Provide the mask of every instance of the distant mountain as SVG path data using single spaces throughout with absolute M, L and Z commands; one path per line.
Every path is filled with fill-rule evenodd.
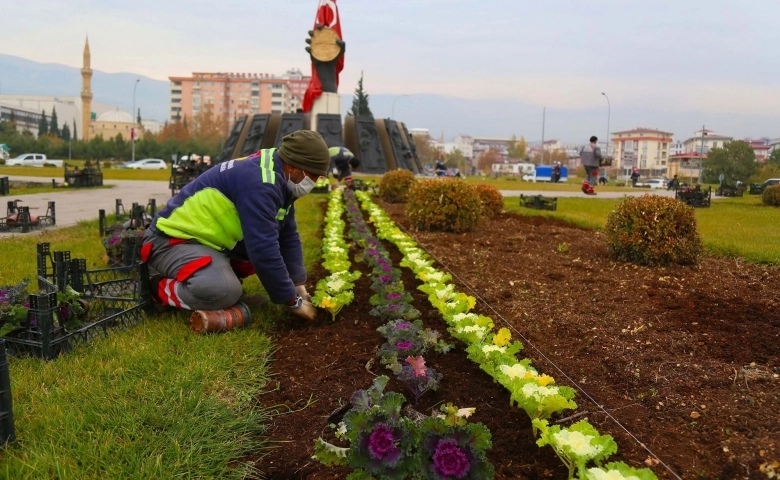
M 79 96 L 81 91 L 81 77 L 80 68 L 51 63 L 44 64 L 13 56 L 0 54 L 0 93 L 6 94 L 67 96 Z M 169 83 L 140 75 L 129 73 L 106 73 L 93 68 L 92 85 L 93 97 L 95 101 L 117 106 L 128 111 L 132 111 L 133 101 L 133 90 L 136 79 L 141 79 L 137 87 L 135 100 L 136 108 L 140 108 L 143 117 L 163 121 L 168 118 L 169 98 Z
M 369 92 L 369 106 L 376 118 L 389 118 L 393 116 L 406 124 L 408 128 L 427 128 L 433 137 L 438 139 L 443 132 L 446 142 L 458 134 L 507 138 L 514 134 L 531 142 L 542 140 L 542 106 L 509 99 L 470 99 L 427 93 L 404 96 Z M 615 104 L 611 112 L 610 132 L 640 127 L 655 128 L 674 133 L 676 139 L 687 139 L 704 124 L 719 133 L 737 138 L 766 136 L 777 137 L 777 115 L 763 115 L 726 112 L 666 111 L 623 107 Z M 0 94 L 15 94 L 78 96 L 81 90 L 80 69 L 59 64 L 43 64 L 13 56 L 0 54 Z M 106 73 L 94 69 L 92 87 L 95 101 L 118 106 L 128 111 L 132 109 L 134 81 L 140 78 L 136 94 L 136 106 L 141 109 L 143 117 L 164 121 L 168 118 L 169 98 L 169 83 L 130 73 Z M 545 139 L 556 139 L 564 143 L 585 143 L 592 134 L 604 139 L 607 133 L 607 107 L 586 109 L 562 109 L 546 108 Z M 342 84 L 342 115 L 351 107 L 352 97 L 349 86 Z

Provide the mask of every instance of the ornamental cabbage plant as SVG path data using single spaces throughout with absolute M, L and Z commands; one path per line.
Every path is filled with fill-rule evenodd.
M 585 480 L 658 480 L 656 475 L 648 468 L 638 469 L 631 467 L 623 462 L 612 462 L 601 468 L 589 468 L 586 473 Z
M 608 457 L 617 452 L 617 445 L 610 435 L 602 435 L 591 425 L 585 420 L 576 423 L 567 428 L 563 428 L 558 425 L 548 426 L 548 420 L 534 419 L 533 426 L 539 430 L 540 436 L 537 444 L 541 447 L 549 444 L 569 469 L 569 479 L 574 479 L 575 472 L 579 472 L 580 478 L 586 478 L 587 464 L 592 461 L 599 465 Z
M 421 451 L 420 455 L 421 467 L 419 478 L 435 480 L 452 480 L 456 479 L 473 480 L 490 479 L 494 477 L 494 467 L 487 461 L 486 452 L 492 445 L 490 432 L 482 423 L 467 423 L 465 418 L 472 414 L 475 409 L 459 409 L 451 404 L 447 404 L 441 407 L 443 414 L 424 419 L 420 427 L 422 434 Z

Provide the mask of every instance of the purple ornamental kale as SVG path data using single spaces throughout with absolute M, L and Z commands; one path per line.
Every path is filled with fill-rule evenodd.
M 377 460 L 386 460 L 391 463 L 396 460 L 400 454 L 400 450 L 396 447 L 394 438 L 392 428 L 387 425 L 381 423 L 376 425 L 369 438 L 368 449 L 371 457 Z
M 407 350 L 413 346 L 413 342 L 411 341 L 404 341 L 396 343 L 396 347 L 402 350 Z
M 410 328 L 410 324 L 405 322 L 404 323 L 400 323 L 395 325 L 395 327 L 396 329 L 407 330 Z
M 398 300 L 402 298 L 400 293 L 394 292 L 393 292 L 385 296 L 385 298 L 389 301 Z
M 389 283 L 391 282 L 393 278 L 392 275 L 383 275 L 379 277 L 378 276 L 379 281 L 383 283 Z
M 443 439 L 439 441 L 433 456 L 434 466 L 435 472 L 446 477 L 464 478 L 471 467 L 465 453 L 458 445 L 456 440 L 452 439 Z

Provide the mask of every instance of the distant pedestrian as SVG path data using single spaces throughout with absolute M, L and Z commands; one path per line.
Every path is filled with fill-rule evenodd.
M 442 177 L 446 176 L 447 170 L 446 164 L 439 159 L 436 159 L 435 166 L 436 174 L 438 177 Z
M 679 181 L 676 174 L 675 176 L 674 174 L 673 179 L 672 179 L 668 182 L 667 189 L 670 190 L 676 190 L 679 186 Z
M 561 177 L 561 166 L 560 162 L 554 162 L 554 163 L 552 171 L 552 182 L 554 183 L 558 183 Z
M 636 187 L 638 181 L 640 177 L 640 173 L 636 167 L 635 166 L 630 177 L 632 182 L 632 187 Z
M 595 136 L 591 136 L 589 144 L 581 149 L 580 154 L 581 161 L 586 173 L 586 178 L 582 185 L 583 192 L 590 195 L 595 195 L 596 193 L 593 187 L 597 185 L 597 179 L 600 163 L 603 159 L 600 148 L 597 143 L 599 139 Z
M 605 172 L 599 177 L 599 182 L 598 180 L 599 185 L 603 185 L 606 186 L 608 182 L 607 175 Z

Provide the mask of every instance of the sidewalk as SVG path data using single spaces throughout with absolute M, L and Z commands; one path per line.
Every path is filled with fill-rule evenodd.
M 14 195 L 12 190 L 10 195 L 1 197 L 3 201 L 1 207 L 5 216 L 6 202 L 21 199 L 20 205 L 30 207 L 32 215 L 45 215 L 49 201 L 54 201 L 56 210 L 56 227 L 62 227 L 75 225 L 80 221 L 97 219 L 99 209 L 104 209 L 108 215 L 115 211 L 115 199 L 121 199 L 125 210 L 129 213 L 132 203 L 147 204 L 150 199 L 155 199 L 158 209 L 162 208 L 170 198 L 170 192 L 167 181 L 105 180 L 103 184 L 111 188 L 96 188 L 72 190 L 65 188 L 53 192 L 25 195 Z M 52 182 L 48 177 L 9 176 L 9 180 L 15 180 L 35 182 Z M 0 233 L 0 237 L 30 234 L 13 233 Z M 34 230 L 29 233 L 34 233 L 41 230 Z

